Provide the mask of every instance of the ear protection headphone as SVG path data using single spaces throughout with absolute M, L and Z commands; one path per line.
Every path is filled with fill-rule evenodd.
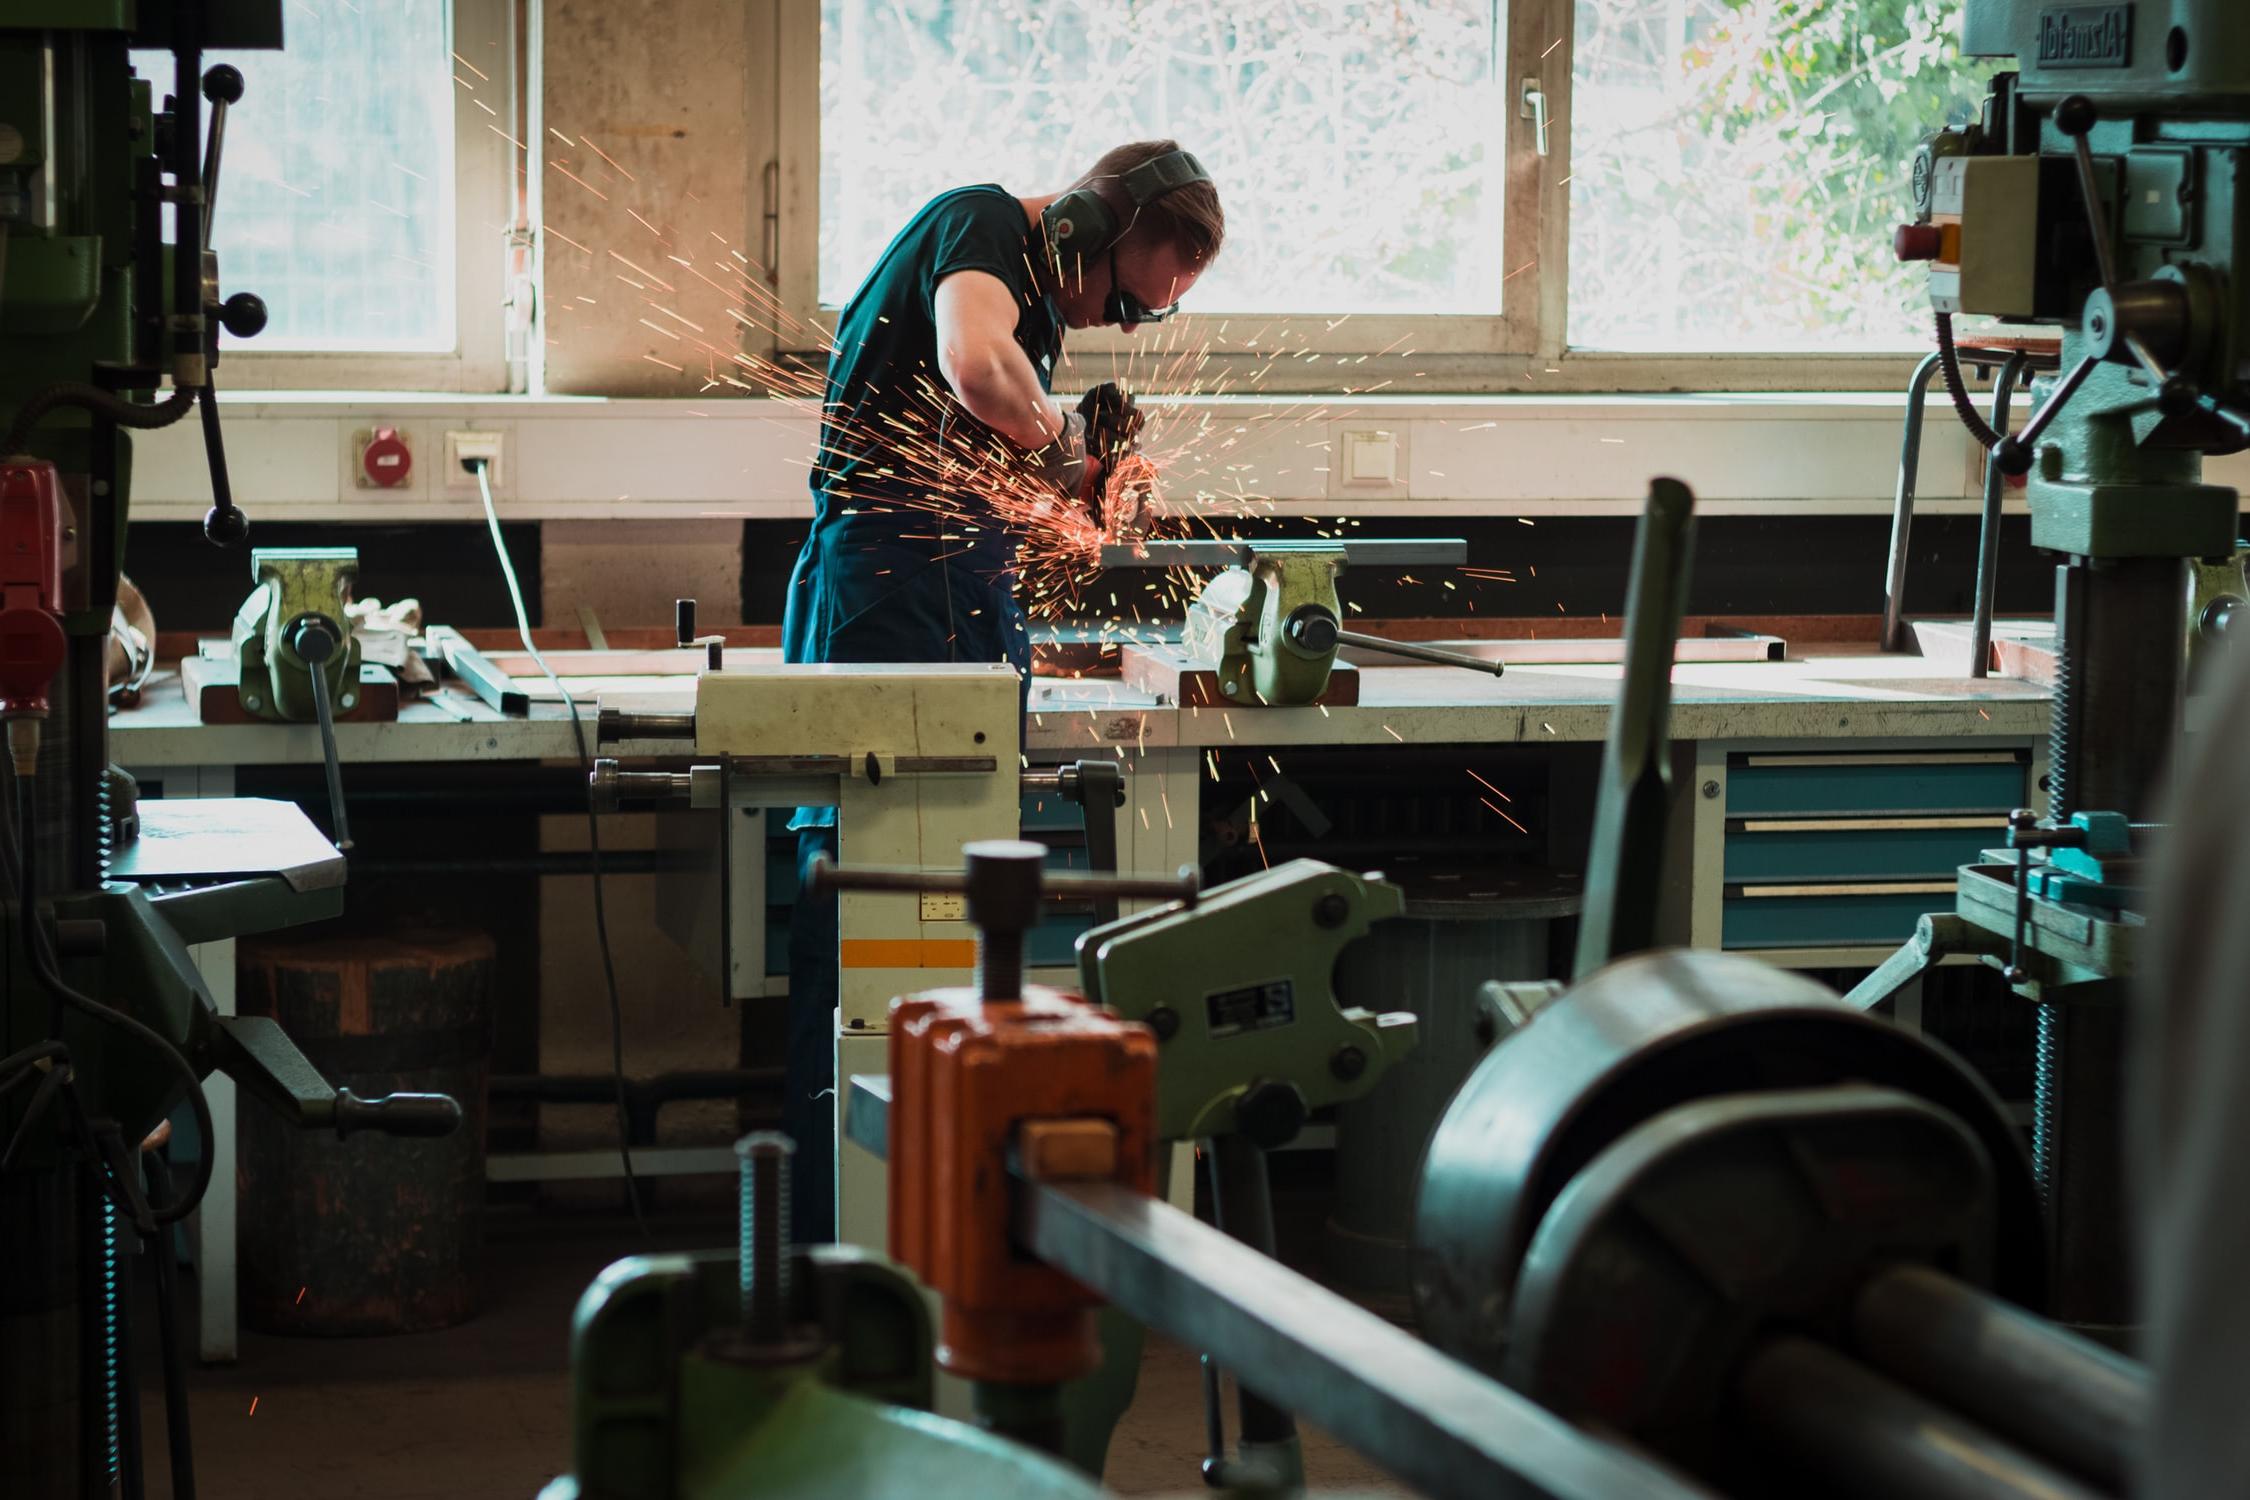
M 1046 207 L 1041 216 L 1050 255 L 1059 268 L 1066 256 L 1084 263 L 1109 250 L 1121 237 L 1131 220 L 1120 223 L 1115 207 L 1090 184 L 1068 190 Z M 1185 150 L 1173 150 L 1123 172 L 1118 178 L 1135 210 L 1183 187 L 1213 181 L 1196 157 Z

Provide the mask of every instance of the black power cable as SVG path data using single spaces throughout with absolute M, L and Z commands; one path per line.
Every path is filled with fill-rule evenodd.
M 32 778 L 17 775 L 15 782 L 15 861 L 23 948 L 35 976 L 59 1003 L 124 1032 L 151 1048 L 180 1078 L 203 1145 L 189 1186 L 174 1203 L 148 1208 L 157 1225 L 176 1223 L 193 1210 L 204 1196 L 213 1175 L 215 1125 L 199 1074 L 173 1043 L 135 1017 L 98 1002 L 71 987 L 61 975 L 50 937 L 38 914 Z M 121 1206 L 130 1213 L 132 1184 L 109 1183 Z
M 527 612 L 512 561 L 504 542 L 490 485 L 487 460 L 478 457 L 463 463 L 476 477 L 492 543 L 504 577 L 523 648 L 558 692 L 568 713 L 580 767 L 586 778 L 587 814 L 594 911 L 610 1019 L 612 1066 L 621 1161 L 630 1205 L 637 1226 L 644 1237 L 648 1234 L 631 1157 L 632 1146 L 623 1054 L 621 1005 L 607 921 L 598 816 L 591 789 L 591 761 L 576 700 L 533 642 Z
M 1940 370 L 1948 396 L 1961 422 L 1971 436 L 1983 449 L 1990 451 L 2002 442 L 2002 435 L 1993 429 L 1977 411 L 1965 388 L 1953 334 L 1952 314 L 1939 311 L 1935 316 L 1936 336 L 1940 357 Z

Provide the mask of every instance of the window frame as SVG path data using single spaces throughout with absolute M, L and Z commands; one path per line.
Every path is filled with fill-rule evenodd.
M 455 342 L 451 351 L 266 351 L 255 340 L 237 341 L 223 336 L 216 378 L 221 389 L 494 393 L 526 389 L 522 363 L 508 348 L 509 241 L 520 214 L 514 182 L 516 147 L 488 125 L 498 124 L 520 140 L 523 94 L 516 0 L 450 0 L 453 53 L 465 58 L 501 60 L 479 92 L 490 89 L 508 105 L 497 123 L 469 103 L 455 84 L 454 180 Z M 228 281 L 222 257 L 222 290 L 259 290 Z M 232 128 L 252 128 L 245 115 Z M 223 177 L 219 210 L 225 212 Z
M 1787 352 L 1645 352 L 1571 348 L 1567 343 L 1572 100 L 1575 56 L 1575 0 L 1507 0 L 1502 71 L 1505 98 L 1520 99 L 1526 80 L 1537 79 L 1549 102 L 1549 152 L 1538 154 L 1535 123 L 1511 107 L 1505 120 L 1506 186 L 1500 253 L 1505 265 L 1530 267 L 1505 279 L 1499 315 L 1356 314 L 1338 325 L 1333 318 L 1182 313 L 1179 333 L 1084 330 L 1069 335 L 1057 385 L 1114 378 L 1132 354 L 1168 337 L 1188 343 L 1214 337 L 1220 321 L 1271 328 L 1279 346 L 1323 357 L 1287 359 L 1264 374 L 1256 389 L 1265 394 L 1587 393 L 1901 389 L 1921 356 L 1919 351 Z M 836 309 L 818 303 L 821 0 L 780 0 L 775 92 L 778 109 L 776 192 L 769 198 L 777 289 L 783 306 L 804 323 L 832 333 Z M 1244 389 L 1236 379 L 1268 365 L 1269 355 L 1221 349 L 1211 354 L 1196 378 L 1200 388 Z M 1173 385 L 1143 377 L 1139 383 L 1152 392 L 1180 393 Z M 822 351 L 784 347 L 777 352 L 817 360 Z

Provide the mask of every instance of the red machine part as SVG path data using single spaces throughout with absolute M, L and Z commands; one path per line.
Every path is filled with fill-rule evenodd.
M 963 1378 L 1021 1384 L 1061 1382 L 1089 1373 L 1100 1363 L 1095 1294 L 1059 1271 L 1026 1261 L 1013 1247 L 1011 1154 L 1081 1163 L 1070 1175 L 1085 1175 L 1081 1140 L 1032 1142 L 1031 1137 L 1062 1122 L 1093 1123 L 1106 1176 L 1149 1194 L 1156 1190 L 1155 1038 L 1144 1026 L 1111 1017 L 1074 994 L 1028 985 L 1020 1002 L 983 1004 L 971 988 L 932 991 L 898 1000 L 891 1013 L 890 1250 L 944 1299 L 938 1363 Z
M 49 690 L 67 655 L 67 638 L 62 624 L 61 483 L 55 464 L 44 460 L 18 459 L 0 463 L 0 717 L 43 716 L 49 709 Z
M 361 451 L 360 460 L 362 471 L 370 483 L 379 487 L 399 487 L 409 482 L 413 461 L 411 448 L 396 428 L 386 426 L 376 428 Z

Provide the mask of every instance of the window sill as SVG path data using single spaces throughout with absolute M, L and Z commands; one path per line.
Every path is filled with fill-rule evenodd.
M 1770 391 L 1616 395 L 1581 394 L 1149 397 L 1148 451 L 1168 464 L 1174 494 L 1200 490 L 1206 513 L 1241 512 L 1245 495 L 1259 511 L 1340 516 L 1637 514 L 1650 475 L 1676 474 L 1696 489 L 1706 514 L 1886 514 L 1893 504 L 1903 393 Z M 805 403 L 757 399 L 669 399 L 335 392 L 234 392 L 221 395 L 237 497 L 254 518 L 348 522 L 480 519 L 476 488 L 440 473 L 446 430 L 500 431 L 506 444 L 498 506 L 510 519 L 789 519 L 810 514 L 805 482 L 818 417 Z M 193 422 L 136 437 L 134 520 L 199 520 L 210 501 L 201 437 Z M 1939 397 L 1930 401 L 1917 492 L 1931 514 L 1975 508 L 1981 458 Z M 393 490 L 356 484 L 356 434 L 378 426 L 397 427 L 416 456 L 409 483 Z M 1394 434 L 1398 482 L 1347 484 L 1333 463 L 1347 431 Z M 2209 462 L 2210 481 L 2250 488 L 2250 454 Z

